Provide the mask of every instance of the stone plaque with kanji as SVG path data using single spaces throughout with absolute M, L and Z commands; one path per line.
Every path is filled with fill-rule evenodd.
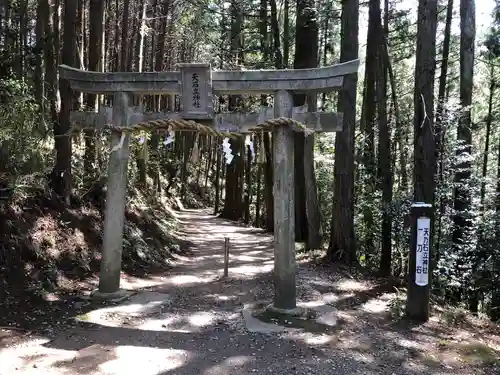
M 186 119 L 191 119 L 195 120 L 204 119 L 212 119 L 213 115 L 212 92 L 212 84 L 210 64 L 180 64 L 181 78 L 181 110 L 182 116 Z

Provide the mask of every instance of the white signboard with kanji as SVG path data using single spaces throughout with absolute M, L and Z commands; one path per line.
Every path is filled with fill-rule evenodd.
M 417 229 L 416 252 L 416 268 L 415 281 L 416 285 L 420 286 L 424 286 L 428 285 L 429 279 L 429 263 L 430 227 L 430 218 L 424 217 L 419 217 L 417 220 Z

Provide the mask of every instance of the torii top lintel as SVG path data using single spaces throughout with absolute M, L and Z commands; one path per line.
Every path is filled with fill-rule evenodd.
M 213 71 L 209 64 L 179 64 L 180 71 L 164 72 L 123 72 L 109 73 L 86 71 L 64 65 L 60 65 L 60 77 L 70 81 L 73 89 L 80 92 L 103 93 L 108 93 L 120 91 L 148 94 L 165 94 L 169 93 L 178 94 L 182 93 L 183 73 L 194 73 L 202 74 L 200 81 L 211 81 L 211 88 L 216 93 L 270 93 L 280 90 L 285 90 L 297 92 L 326 92 L 340 89 L 343 84 L 343 76 L 354 73 L 359 70 L 359 59 L 326 67 L 306 69 L 260 70 L 230 71 Z
M 327 67 L 308 69 L 280 70 L 218 71 L 212 71 L 210 64 L 179 64 L 180 71 L 172 72 L 148 72 L 144 73 L 134 72 L 105 73 L 80 70 L 63 65 L 60 66 L 60 77 L 70 81 L 72 89 L 82 92 L 103 93 L 131 92 L 139 94 L 180 94 L 180 118 L 198 121 L 205 120 L 215 120 L 215 128 L 228 129 L 235 127 L 242 131 L 248 121 L 266 121 L 274 117 L 274 110 L 264 109 L 253 115 L 247 114 L 243 117 L 232 114 L 214 116 L 212 94 L 241 93 L 257 94 L 262 93 L 275 93 L 280 91 L 297 92 L 326 92 L 341 89 L 345 75 L 356 73 L 359 67 L 359 59 Z M 306 113 L 300 108 L 295 108 L 288 114 L 292 118 L 310 125 L 317 131 L 323 128 L 322 123 L 329 123 L 331 130 L 338 129 L 340 114 L 322 113 Z

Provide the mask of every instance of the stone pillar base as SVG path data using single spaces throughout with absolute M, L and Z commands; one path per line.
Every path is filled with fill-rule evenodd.
M 112 293 L 103 293 L 98 290 L 93 291 L 90 296 L 91 300 L 97 301 L 116 302 L 114 303 L 120 302 L 130 297 L 136 293 L 136 291 L 127 290 L 121 289 L 117 291 Z

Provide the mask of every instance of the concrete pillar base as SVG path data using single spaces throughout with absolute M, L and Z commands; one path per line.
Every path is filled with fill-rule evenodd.
M 306 308 L 298 306 L 292 309 L 284 309 L 276 307 L 272 304 L 271 304 L 267 306 L 266 307 L 266 311 L 271 313 L 290 316 L 296 317 L 300 317 L 307 316 L 308 312 Z

